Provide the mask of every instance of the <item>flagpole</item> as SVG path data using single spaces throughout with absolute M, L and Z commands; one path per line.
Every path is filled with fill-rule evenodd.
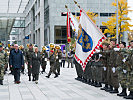
M 101 28 L 98 28 L 96 24 L 92 21 L 86 13 L 75 0 L 74 1 L 74 2 L 79 8 L 80 9 L 82 10 L 90 21 L 97 29 L 101 34 L 103 34 L 100 29 Z M 105 34 L 104 37 L 106 38 Z
M 118 34 L 118 0 L 117 1 L 117 8 L 115 9 L 117 9 L 116 22 L 116 33 L 117 45 L 119 41 Z

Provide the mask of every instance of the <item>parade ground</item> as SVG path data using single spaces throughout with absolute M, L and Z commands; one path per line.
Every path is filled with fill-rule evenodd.
M 116 96 L 116 94 L 111 94 L 104 91 L 100 90 L 100 88 L 93 87 L 89 85 L 76 80 L 75 79 L 76 75 L 76 71 L 75 68 L 67 68 L 67 65 L 66 68 L 61 68 L 61 74 L 58 78 L 54 78 L 54 75 L 51 75 L 51 77 L 49 79 L 45 77 L 47 74 L 49 70 L 49 66 L 47 66 L 47 68 L 46 73 L 42 74 L 40 74 L 39 81 L 38 85 L 31 81 L 29 83 L 28 78 L 28 76 L 26 75 L 21 74 L 21 83 L 19 84 L 14 84 L 13 80 L 13 76 L 8 74 L 5 75 L 4 83 L 3 87 L 1 84 L 0 89 L 0 100 L 125 100 L 121 97 Z

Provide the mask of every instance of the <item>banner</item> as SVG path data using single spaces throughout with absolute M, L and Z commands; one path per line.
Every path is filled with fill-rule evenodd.
M 107 39 L 106 38 L 100 30 L 92 21 L 83 10 L 82 10 L 80 18 L 80 21 L 78 33 L 76 46 L 75 57 L 78 63 L 79 62 L 82 66 L 83 70 L 85 70 L 85 68 L 89 60 L 95 52 L 97 48 L 98 49 L 103 40 Z

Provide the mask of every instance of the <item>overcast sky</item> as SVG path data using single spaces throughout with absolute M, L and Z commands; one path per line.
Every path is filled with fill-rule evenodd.
M 133 0 L 128 0 L 128 6 L 130 6 L 130 9 L 133 10 Z M 130 23 L 133 25 L 133 11 L 129 13 L 128 16 L 132 19 Z M 132 27 L 132 29 L 133 29 L 133 28 Z

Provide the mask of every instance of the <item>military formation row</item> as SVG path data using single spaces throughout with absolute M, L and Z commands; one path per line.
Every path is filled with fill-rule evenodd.
M 123 97 L 127 99 L 133 99 L 133 41 L 130 42 L 130 47 L 127 48 L 125 42 L 122 42 L 118 45 L 116 45 L 116 40 L 113 39 L 109 42 L 111 43 L 104 42 L 102 45 L 102 49 L 100 46 L 100 49 L 96 51 L 96 52 L 92 57 L 89 62 L 88 62 L 84 71 L 83 70 L 80 64 L 77 64 L 79 63 L 75 61 L 76 69 L 78 77 L 75 79 L 83 82 L 96 87 L 101 87 L 101 90 L 104 90 L 111 93 L 117 93 L 117 95 Z M 123 92 L 119 93 L 118 89 L 121 85 L 122 89 L 122 91 Z M 128 96 L 127 93 L 127 88 L 130 92 L 130 94 Z M 105 87 L 102 87 L 102 84 L 105 84 Z

